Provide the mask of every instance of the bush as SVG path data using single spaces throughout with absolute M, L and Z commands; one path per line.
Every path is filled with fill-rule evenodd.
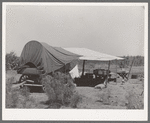
M 68 75 L 62 74 L 64 73 L 56 72 L 58 73 L 54 73 L 52 76 L 48 75 L 41 80 L 43 85 L 44 85 L 45 89 L 45 91 L 48 97 L 49 105 L 55 104 L 68 105 L 72 102 L 70 101 L 77 100 L 73 103 L 77 103 L 78 102 L 78 98 L 75 92 L 75 86 L 72 79 L 68 73 Z M 74 104 L 72 103 L 72 105 L 76 105 Z
M 6 81 L 6 108 L 16 108 L 17 106 L 18 101 L 19 97 L 19 93 L 18 93 L 17 89 L 12 89 L 12 84 L 14 81 L 14 77 L 10 77 L 12 78 L 8 78 Z
M 7 53 L 6 56 L 6 70 L 15 69 L 16 69 L 17 66 L 18 68 L 19 61 L 19 57 L 17 57 L 17 55 L 13 52 L 9 52 L 11 53 Z
M 78 103 L 81 102 L 82 99 L 80 95 L 76 92 L 76 94 L 75 92 L 71 98 L 70 105 L 72 108 L 77 108 Z
M 140 99 L 136 93 L 132 91 L 129 91 L 127 96 L 126 97 L 128 101 L 128 103 L 126 105 L 127 109 L 143 109 L 144 108 L 144 104 Z
M 16 88 L 12 87 L 12 82 L 13 84 L 15 80 L 14 77 L 12 77 L 7 79 L 6 80 L 6 108 L 31 108 L 36 107 L 35 101 L 31 98 L 29 97 L 30 93 L 28 89 L 29 88 L 23 87 L 25 88 Z

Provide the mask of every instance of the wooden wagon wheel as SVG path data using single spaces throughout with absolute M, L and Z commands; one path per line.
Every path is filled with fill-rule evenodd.
M 19 80 L 19 83 L 21 83 L 26 80 L 30 78 L 29 77 L 28 75 L 22 75 Z

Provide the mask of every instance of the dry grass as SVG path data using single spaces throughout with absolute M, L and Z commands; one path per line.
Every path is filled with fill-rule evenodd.
M 127 82 L 122 85 L 121 84 L 121 79 L 119 78 L 118 77 L 117 84 L 112 82 L 108 83 L 108 84 L 107 88 L 100 90 L 88 87 L 75 87 L 72 80 L 68 77 L 65 77 L 65 75 L 58 75 L 62 73 L 60 73 L 54 77 L 47 76 L 45 81 L 49 81 L 48 82 L 46 93 L 26 93 L 25 88 L 23 88 L 24 90 L 17 89 L 17 88 L 13 89 L 11 84 L 17 80 L 13 77 L 17 75 L 15 71 L 7 71 L 6 88 L 6 108 L 38 108 L 43 109 L 47 107 L 48 106 L 48 108 L 63 108 L 68 109 L 66 108 L 73 109 L 71 108 L 88 109 L 143 109 L 144 107 L 144 93 L 142 93 L 144 90 L 144 82 L 139 79 L 131 79 Z M 48 105 L 42 104 L 41 102 L 47 101 L 48 100 L 49 100 Z M 133 72 L 137 72 L 138 74 L 138 69 L 134 69 Z M 143 73 L 141 76 L 143 77 Z
M 111 96 L 111 90 L 108 88 L 106 88 L 104 89 L 102 94 L 100 94 L 100 102 L 101 100 L 103 104 L 106 105 L 110 105 L 110 100 L 109 99 Z
M 6 79 L 6 108 L 46 108 L 60 108 L 63 106 L 72 108 L 76 108 L 78 104 L 78 103 L 81 99 L 79 94 L 76 92 L 75 87 L 75 86 L 72 79 L 68 76 L 65 75 L 61 73 L 56 73 L 58 74 L 53 75 L 53 77 L 49 76 L 46 76 L 46 77 L 42 79 L 42 81 L 45 85 L 45 91 L 46 93 L 41 94 L 42 96 L 42 98 L 40 102 L 38 98 L 37 100 L 39 94 L 38 93 L 34 93 L 34 97 L 32 93 L 30 93 L 28 87 L 20 88 L 17 86 L 13 86 L 13 82 L 14 84 L 16 80 L 15 75 L 16 77 L 16 72 L 14 71 L 8 71 Z M 45 102 L 43 105 L 42 102 Z M 48 106 L 48 107 L 46 106 L 47 104 Z M 38 96 L 35 96 L 36 95 Z
M 36 105 L 34 99 L 29 97 L 30 93 L 28 89 L 28 88 L 25 87 L 20 89 L 18 88 L 13 88 L 12 86 L 12 82 L 13 84 L 15 80 L 14 77 L 9 77 L 11 78 L 7 78 L 6 81 L 6 108 L 32 108 L 36 107 Z
M 83 100 L 82 99 L 81 94 L 80 96 L 77 92 L 74 94 L 73 95 L 71 98 L 70 103 L 70 107 L 75 108 L 77 108 L 79 103 Z
M 139 95 L 138 95 L 133 91 L 129 91 L 128 94 L 127 98 L 126 96 L 128 103 L 126 105 L 127 109 L 143 109 L 144 108 L 144 104 L 140 98 Z
M 143 109 L 144 107 L 144 94 L 142 94 L 143 90 L 144 90 L 143 85 L 144 84 L 139 83 L 138 79 L 136 82 L 136 84 L 132 84 L 128 82 L 127 82 L 123 85 L 120 84 L 122 83 L 117 83 L 117 85 L 115 84 L 109 83 L 107 87 L 107 88 L 104 89 L 99 91 L 99 93 L 97 93 L 97 97 L 100 98 L 96 101 L 101 103 L 100 107 L 101 107 L 102 109 L 103 105 L 108 105 L 114 107 L 114 108 L 117 107 L 120 109 L 120 106 L 125 108 L 128 109 Z M 131 79 L 130 81 L 132 81 Z

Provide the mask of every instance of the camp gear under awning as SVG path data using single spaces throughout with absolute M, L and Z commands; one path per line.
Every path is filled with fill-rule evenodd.
M 95 51 L 85 48 L 64 48 L 64 49 L 76 54 L 80 55 L 82 56 L 78 59 L 83 60 L 83 63 L 82 76 L 84 75 L 84 71 L 85 63 L 86 60 L 101 61 L 109 61 L 108 66 L 108 72 L 110 68 L 110 61 L 113 60 L 123 60 L 123 58 L 118 57 L 102 53 Z M 107 73 L 107 82 L 108 80 L 108 76 L 109 76 Z
M 53 47 L 45 43 L 43 43 L 36 41 L 29 41 L 24 47 L 20 57 L 20 67 L 25 65 L 29 65 L 31 67 L 36 67 L 38 69 L 43 70 L 47 73 L 50 73 L 57 70 L 62 68 L 66 69 L 65 65 L 66 67 L 67 65 L 67 69 L 71 70 L 76 64 L 78 59 L 80 56 L 80 55 L 75 54 L 71 52 L 65 50 L 65 49 L 58 47 Z
M 123 58 L 118 57 L 102 53 L 95 51 L 85 48 L 63 48 L 66 50 L 71 52 L 82 56 L 83 57 L 78 58 L 81 60 L 89 60 L 100 61 L 104 61 L 119 60 L 123 60 Z
M 80 77 L 79 72 L 78 65 L 77 65 L 69 72 L 72 78 L 74 79 L 75 78 L 79 78 Z

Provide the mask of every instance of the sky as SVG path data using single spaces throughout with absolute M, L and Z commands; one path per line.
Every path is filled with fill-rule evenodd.
M 27 5 L 7 5 L 6 8 L 6 53 L 13 51 L 19 56 L 20 56 L 24 46 L 28 42 L 32 40 L 36 40 L 40 42 L 44 42 L 52 46 L 68 48 L 69 47 L 88 48 L 99 52 L 117 56 L 130 55 L 144 55 L 144 8 L 141 6 L 80 6 L 72 6 L 74 5 L 66 6 L 51 6 L 45 5 L 47 6 Z

